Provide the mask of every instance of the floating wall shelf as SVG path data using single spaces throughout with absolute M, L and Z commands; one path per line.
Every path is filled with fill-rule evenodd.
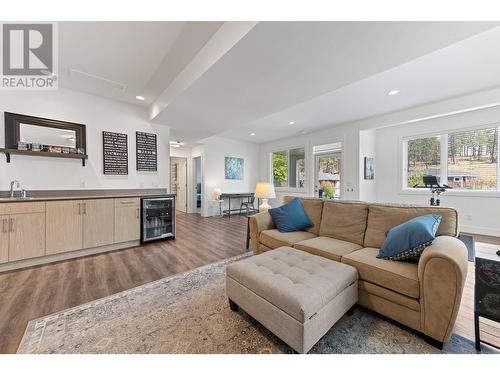
M 16 149 L 0 148 L 0 153 L 6 154 L 7 163 L 10 163 L 10 155 L 12 154 L 32 156 L 45 157 L 67 158 L 74 159 L 78 159 L 82 160 L 82 166 L 85 166 L 85 160 L 88 159 L 88 155 L 82 154 L 67 154 L 50 152 L 44 151 L 40 151 L 20 150 Z

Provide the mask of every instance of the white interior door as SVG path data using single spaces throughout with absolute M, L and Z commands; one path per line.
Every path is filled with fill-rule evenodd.
M 177 164 L 177 184 L 176 188 L 177 194 L 176 209 L 183 212 L 187 212 L 187 159 L 178 159 Z

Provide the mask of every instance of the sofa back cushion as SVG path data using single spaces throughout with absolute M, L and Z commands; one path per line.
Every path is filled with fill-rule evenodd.
M 456 210 L 452 208 L 424 206 L 402 205 L 369 204 L 368 209 L 368 220 L 367 227 L 364 239 L 364 246 L 367 247 L 381 248 L 385 240 L 387 231 L 394 227 L 419 216 L 431 214 L 441 215 L 442 219 L 437 230 L 436 236 L 446 235 L 456 237 L 458 233 L 458 215 Z
M 310 232 L 318 236 L 320 226 L 321 218 L 323 207 L 323 200 L 316 198 L 305 198 L 299 197 L 301 203 L 306 213 L 314 225 L 304 230 Z M 284 196 L 284 203 L 287 203 L 297 197 L 293 196 Z
M 368 214 L 368 204 L 358 202 L 336 201 L 325 201 L 323 211 L 319 233 L 319 235 L 333 238 L 361 245 L 363 246 Z

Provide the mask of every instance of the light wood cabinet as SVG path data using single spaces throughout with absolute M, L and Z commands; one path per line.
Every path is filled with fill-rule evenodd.
M 114 239 L 114 242 L 117 243 L 129 241 L 139 240 L 140 236 L 140 212 L 139 206 L 128 206 L 126 205 L 121 207 L 119 206 L 115 207 Z
M 114 219 L 114 199 L 95 199 L 93 200 L 87 200 L 83 201 L 83 247 L 88 248 L 108 245 L 113 243 Z
M 9 252 L 8 261 L 14 261 L 42 256 L 45 254 L 45 213 L 28 213 L 26 214 L 11 215 L 9 219 L 10 223 L 9 244 Z
M 68 201 L 57 201 L 47 202 L 46 207 L 46 255 L 82 249 L 83 245 L 83 201 L 77 200 L 72 200 Z
M 3 263 L 8 262 L 9 246 L 9 229 L 8 231 L 9 225 L 8 227 L 9 221 L 9 216 L 7 215 L 1 215 L 0 218 L 0 263 Z

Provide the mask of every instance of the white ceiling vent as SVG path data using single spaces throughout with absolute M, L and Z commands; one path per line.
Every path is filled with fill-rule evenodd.
M 127 88 L 127 85 L 123 84 L 124 83 L 119 82 L 89 73 L 75 69 L 71 68 L 69 70 L 70 75 L 77 78 L 81 78 L 101 83 L 118 90 L 123 91 Z

